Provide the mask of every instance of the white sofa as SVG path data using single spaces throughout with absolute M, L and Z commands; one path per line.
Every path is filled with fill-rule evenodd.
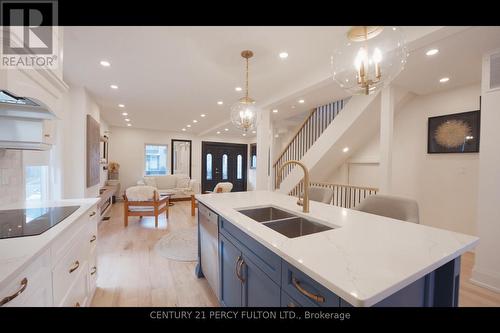
M 182 199 L 184 198 L 189 199 L 192 194 L 199 193 L 199 185 L 197 181 L 189 178 L 189 176 L 181 174 L 174 174 L 176 175 L 152 176 L 145 176 L 136 183 L 139 185 L 144 185 L 151 186 L 156 188 L 159 194 L 172 194 L 172 199 Z

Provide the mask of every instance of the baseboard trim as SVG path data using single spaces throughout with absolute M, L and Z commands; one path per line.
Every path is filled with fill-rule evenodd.
M 475 285 L 479 286 L 497 293 L 500 293 L 500 277 L 495 275 L 483 273 L 473 269 L 472 276 L 470 279 L 470 282 Z

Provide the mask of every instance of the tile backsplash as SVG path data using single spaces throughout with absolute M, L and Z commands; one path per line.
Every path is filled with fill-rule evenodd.
M 24 193 L 23 170 L 22 151 L 0 149 L 0 205 L 16 202 L 23 201 Z

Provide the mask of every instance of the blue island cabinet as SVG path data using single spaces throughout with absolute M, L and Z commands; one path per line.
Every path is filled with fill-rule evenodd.
M 220 300 L 223 306 L 234 307 L 257 307 L 261 306 L 266 307 L 280 307 L 280 287 L 270 278 L 245 254 L 245 250 L 238 247 L 221 234 L 219 240 L 221 279 L 221 289 Z
M 220 274 L 220 300 L 222 306 L 235 307 L 294 307 L 298 306 L 313 307 L 350 307 L 350 304 L 300 270 L 284 260 L 244 232 L 223 218 L 219 217 L 219 252 Z M 460 256 L 445 264 L 375 304 L 372 306 L 379 307 L 388 307 L 402 306 L 425 307 L 439 306 L 454 307 L 458 306 L 458 295 L 460 271 Z

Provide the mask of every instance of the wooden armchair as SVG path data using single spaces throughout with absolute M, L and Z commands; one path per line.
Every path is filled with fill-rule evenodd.
M 125 194 L 123 195 L 124 201 L 124 226 L 128 227 L 128 220 L 129 216 L 139 216 L 140 219 L 144 216 L 155 216 L 155 227 L 158 227 L 158 216 L 164 212 L 167 219 L 168 217 L 169 199 L 170 195 L 160 196 L 154 187 L 146 186 L 134 186 L 127 189 Z

